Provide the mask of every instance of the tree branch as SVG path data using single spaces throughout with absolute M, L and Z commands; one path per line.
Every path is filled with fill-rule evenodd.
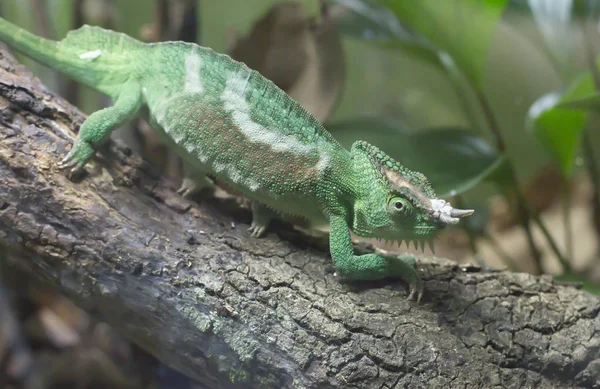
M 54 285 L 89 312 L 112 325 L 168 365 L 198 380 L 205 388 L 304 388 L 501 387 L 537 386 L 547 388 L 600 385 L 600 303 L 597 298 L 575 288 L 554 283 L 551 278 L 465 267 L 440 259 L 424 259 L 418 264 L 427 290 L 422 304 L 407 301 L 405 285 L 398 281 L 350 284 L 337 279 L 322 243 L 283 226 L 263 239 L 252 239 L 246 231 L 249 214 L 230 208 L 231 202 L 210 200 L 198 205 L 179 199 L 143 162 L 113 144 L 88 166 L 86 176 L 72 182 L 55 166 L 72 141 L 72 130 L 82 123 L 84 116 L 62 99 L 51 94 L 0 47 L 0 244 L 21 259 L 12 264 Z

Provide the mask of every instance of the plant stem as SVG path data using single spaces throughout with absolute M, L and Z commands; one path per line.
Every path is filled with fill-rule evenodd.
M 510 271 L 516 271 L 520 268 L 517 265 L 517 261 L 508 254 L 496 240 L 493 236 L 486 232 L 484 232 L 483 238 L 489 242 L 491 248 L 495 251 L 497 255 L 501 257 L 506 264 Z
M 509 159 L 507 163 L 508 170 L 515 194 L 516 194 L 517 210 L 519 221 L 525 232 L 531 254 L 535 264 L 536 270 L 540 275 L 543 271 L 540 253 L 536 246 L 533 236 L 530 223 L 530 216 L 524 195 L 521 192 L 516 174 L 513 166 Z M 506 150 L 506 146 L 502 137 L 499 126 L 489 103 L 483 92 L 472 83 L 475 92 L 495 142 L 496 146 L 500 153 L 505 154 Z M 560 252 L 556 254 L 560 257 Z
M 597 161 L 595 157 L 589 131 L 587 129 L 583 134 L 583 151 L 586 162 L 586 166 L 588 171 L 594 188 L 593 199 L 593 204 L 594 208 L 593 212 L 594 224 L 596 229 L 596 233 L 600 236 L 600 199 L 598 194 L 600 193 L 600 173 L 598 169 Z
M 561 254 L 560 250 L 556 244 L 555 240 L 554 240 L 546 227 L 539 216 L 536 210 L 531 209 L 529 205 L 525 204 L 527 211 L 531 217 L 531 218 L 537 225 L 540 229 L 545 238 L 548 242 L 551 248 L 555 253 L 557 257 L 565 272 L 572 272 L 572 267 L 569 261 Z
M 506 160 L 510 179 L 513 184 L 513 189 L 516 196 L 517 206 L 517 210 L 520 222 L 525 231 L 532 256 L 536 264 L 536 266 L 541 272 L 541 256 L 535 244 L 529 222 L 531 218 L 537 224 L 565 271 L 570 271 L 571 266 L 568 260 L 564 257 L 544 224 L 535 210 L 532 209 L 521 191 L 514 168 L 510 160 Z M 502 137 L 499 126 L 489 103 L 483 92 L 472 83 L 482 109 L 487 120 L 498 150 L 504 154 L 506 151 L 506 146 Z
M 573 238 L 570 207 L 571 203 L 571 192 L 569 186 L 569 180 L 564 178 L 563 183 L 563 219 L 565 231 L 565 236 L 566 248 L 567 256 L 572 259 L 574 258 L 573 243 Z
M 600 173 L 598 169 L 597 161 L 595 157 L 590 134 L 590 125 L 583 131 L 583 151 L 587 169 L 594 188 L 593 201 L 593 211 L 594 223 L 596 231 L 596 235 L 600 237 Z M 589 21 L 583 21 L 583 34 L 586 51 L 586 56 L 596 91 L 600 91 L 600 75 L 596 63 L 595 56 L 596 50 L 594 46 L 594 40 L 592 36 L 596 34 L 595 30 Z M 592 117 L 598 117 L 592 113 Z
M 454 91 L 459 102 L 461 109 L 469 121 L 469 125 L 474 129 L 479 127 L 477 120 L 477 117 L 473 109 L 466 96 L 466 89 L 464 84 L 465 78 L 460 70 L 459 70 L 454 61 L 449 55 L 443 52 L 441 53 L 435 52 L 437 55 L 440 62 L 446 71 L 449 77 L 448 77 Z
M 592 39 L 591 35 L 595 33 L 593 29 L 588 21 L 583 21 L 582 30 L 583 28 L 583 34 L 586 52 L 586 56 L 594 84 L 596 90 L 600 90 L 600 75 L 597 68 L 595 58 L 595 48 Z
M 478 251 L 476 243 L 476 235 L 469 229 L 465 223 L 462 223 L 462 227 L 463 229 L 467 234 L 469 242 L 469 244 L 472 254 L 476 257 L 478 257 Z M 457 207 L 461 209 L 466 209 L 463 198 L 462 196 L 454 196 L 455 200 L 457 204 Z

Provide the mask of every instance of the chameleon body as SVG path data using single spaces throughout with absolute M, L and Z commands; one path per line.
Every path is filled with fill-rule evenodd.
M 471 214 L 471 210 L 457 210 L 436 196 L 428 181 L 422 174 L 408 170 L 377 148 L 359 140 L 347 151 L 304 108 L 271 82 L 243 64 L 207 48 L 183 42 L 142 43 L 126 35 L 96 27 L 85 26 L 70 33 L 60 42 L 40 38 L 0 18 L 0 40 L 22 53 L 111 97 L 115 105 L 92 113 L 83 124 L 71 150 L 58 166 L 65 168 L 81 169 L 115 128 L 137 116 L 142 116 L 153 126 L 186 162 L 186 178 L 181 190 L 185 195 L 211 183 L 206 174 L 212 174 L 253 201 L 252 235 L 259 236 L 264 233 L 272 217 L 278 213 L 291 214 L 303 217 L 314 223 L 328 222 L 330 226 L 330 252 L 338 273 L 344 278 L 370 280 L 392 277 L 403 277 L 411 286 L 410 298 L 423 291 L 412 256 L 389 257 L 376 254 L 354 255 L 350 229 L 360 236 L 401 241 L 430 242 L 441 228 Z

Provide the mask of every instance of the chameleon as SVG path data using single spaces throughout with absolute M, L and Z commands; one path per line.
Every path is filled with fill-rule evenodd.
M 420 300 L 424 287 L 416 268 L 416 257 L 411 254 L 391 255 L 379 253 L 355 255 L 351 233 L 364 237 L 411 243 L 430 244 L 442 229 L 472 214 L 473 210 L 453 208 L 449 202 L 437 197 L 429 181 L 423 174 L 406 168 L 379 148 L 361 140 L 354 142 L 349 150 L 341 146 L 316 118 L 272 82 L 247 66 L 209 48 L 185 42 L 144 43 L 125 34 L 88 25 L 69 32 L 62 41 L 49 40 L 35 35 L 0 17 L 0 40 L 17 51 L 110 97 L 114 105 L 92 113 L 82 124 L 70 150 L 57 166 L 75 173 L 83 168 L 115 128 L 137 117 L 145 119 L 185 162 L 184 179 L 179 193 L 186 195 L 212 185 L 211 175 L 251 201 L 252 221 L 249 230 L 253 237 L 263 236 L 273 218 L 285 214 L 303 218 L 312 224 L 329 224 L 329 251 L 337 274 L 344 280 L 377 280 L 385 278 L 401 278 L 409 285 L 408 298 Z

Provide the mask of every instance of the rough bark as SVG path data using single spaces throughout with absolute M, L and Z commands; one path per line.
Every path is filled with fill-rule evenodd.
M 23 258 L 15 265 L 55 285 L 86 310 L 114 326 L 165 363 L 193 377 L 207 388 L 386 388 L 422 387 L 435 388 L 600 387 L 600 300 L 574 287 L 555 284 L 550 278 L 460 266 L 443 259 L 424 259 L 418 264 L 427 289 L 422 303 L 407 301 L 405 285 L 398 281 L 352 284 L 339 282 L 322 243 L 283 226 L 261 240 L 252 239 L 246 231 L 248 214 L 232 211 L 227 202 L 215 200 L 194 204 L 182 200 L 145 165 L 121 147 L 110 146 L 88 166 L 86 175 L 70 181 L 55 165 L 71 144 L 72 133 L 85 117 L 59 97 L 54 96 L 0 47 L 0 245 Z

